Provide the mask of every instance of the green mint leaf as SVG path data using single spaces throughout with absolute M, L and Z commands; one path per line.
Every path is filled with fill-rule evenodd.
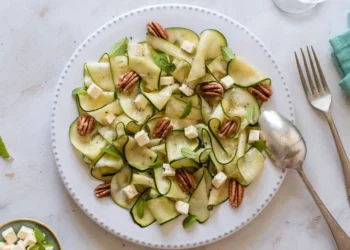
M 168 58 L 165 53 L 158 51 L 152 50 L 152 57 L 154 60 L 155 64 L 167 73 L 169 73 L 175 70 L 176 66 L 172 63 L 170 63 Z
M 104 152 L 110 155 L 112 155 L 119 158 L 120 156 L 120 155 L 116 149 L 112 147 L 107 146 L 107 147 L 102 148 L 102 152 Z
M 228 47 L 225 47 L 221 46 L 221 51 L 223 58 L 227 61 L 229 61 L 233 59 L 235 55 L 232 50 Z
M 72 95 L 85 94 L 87 94 L 87 91 L 85 87 L 77 87 L 79 88 L 75 88 L 72 92 Z
M 197 155 L 196 152 L 195 152 L 190 149 L 186 148 L 182 148 L 181 151 L 182 156 L 188 158 L 192 159 L 196 159 Z
M 34 235 L 38 243 L 41 244 L 45 241 L 45 237 L 44 233 L 39 230 L 41 229 L 35 228 L 34 229 Z
M 246 112 L 246 117 L 249 123 L 249 124 L 253 124 L 257 123 L 256 110 L 254 106 L 249 106 Z
M 154 169 L 161 168 L 163 166 L 163 162 L 161 161 L 154 163 L 149 166 L 149 168 Z
M 31 250 L 41 250 L 42 248 L 42 246 L 37 243 L 35 245 L 28 249 Z
M 137 215 L 142 219 L 144 217 L 144 213 L 145 201 L 143 198 L 140 198 L 137 203 L 136 206 Z
M 0 156 L 6 159 L 10 158 L 10 156 L 4 143 L 0 135 Z
M 42 243 L 42 245 L 44 248 L 48 247 L 53 246 L 53 243 L 52 242 L 48 242 L 44 241 L 46 242 Z
M 185 118 L 190 114 L 192 107 L 192 102 L 190 101 L 191 102 L 187 103 L 180 118 L 180 119 L 184 119 Z
M 183 224 L 182 222 L 184 228 L 188 228 L 189 227 L 196 221 L 197 217 L 194 215 L 189 215 L 183 220 Z
M 257 140 L 259 141 L 255 141 L 253 144 L 253 146 L 261 152 L 264 151 L 265 147 L 265 141 L 261 140 Z
M 109 54 L 110 57 L 114 57 L 122 55 L 126 53 L 128 48 L 128 38 L 126 37 L 122 39 L 115 43 Z

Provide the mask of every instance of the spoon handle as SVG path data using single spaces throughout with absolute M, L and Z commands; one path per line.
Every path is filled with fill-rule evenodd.
M 306 176 L 302 168 L 297 169 L 297 170 L 301 178 L 302 179 L 313 198 L 316 203 L 324 216 L 325 219 L 329 227 L 337 245 L 339 250 L 346 250 L 350 249 L 350 239 L 337 222 L 333 217 L 319 197 Z

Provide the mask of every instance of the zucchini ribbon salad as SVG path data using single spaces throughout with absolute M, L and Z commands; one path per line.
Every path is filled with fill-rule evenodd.
M 204 30 L 199 35 L 186 28 L 164 28 L 158 23 L 152 20 L 147 26 L 146 42 L 131 43 L 128 38 L 122 39 L 115 44 L 109 53 L 103 54 L 98 62 L 87 62 L 84 66 L 84 86 L 73 90 L 72 94 L 76 100 L 79 116 L 71 125 L 69 134 L 71 143 L 82 155 L 93 177 L 103 182 L 94 191 L 97 198 L 109 197 L 118 205 L 129 210 L 133 221 L 141 227 L 145 227 L 156 221 L 160 225 L 168 222 L 182 214 L 187 215 L 183 221 L 183 226 L 188 227 L 196 221 L 202 223 L 208 220 L 212 208 L 228 200 L 231 207 L 239 207 L 243 200 L 245 188 L 257 177 L 264 167 L 264 141 L 259 139 L 259 127 L 260 107 L 272 95 L 271 80 L 232 52 L 223 34 L 213 29 Z

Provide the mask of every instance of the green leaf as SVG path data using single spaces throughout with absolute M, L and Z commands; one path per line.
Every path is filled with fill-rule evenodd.
M 41 244 L 45 241 L 45 234 L 39 230 L 39 229 L 35 227 L 34 230 L 34 235 L 38 243 Z
M 188 228 L 189 227 L 196 221 L 197 217 L 194 215 L 189 215 L 183 220 L 183 224 L 182 222 L 184 228 Z
M 169 62 L 169 60 L 166 54 L 162 52 L 158 51 L 152 50 L 152 57 L 154 60 L 155 64 L 167 73 L 169 73 L 175 70 L 176 67 L 175 64 Z
M 143 218 L 144 214 L 144 212 L 145 200 L 142 198 L 140 198 L 137 203 L 136 206 L 137 215 L 141 218 Z
M 112 147 L 108 146 L 103 148 L 102 147 L 102 152 L 104 152 L 110 155 L 112 155 L 119 158 L 120 156 L 120 155 L 116 149 Z
M 180 119 L 184 119 L 185 118 L 190 114 L 192 107 L 192 102 L 190 101 L 191 102 L 187 103 L 180 118 Z
M 233 59 L 235 55 L 232 50 L 228 47 L 225 47 L 221 46 L 221 51 L 223 58 L 227 61 L 229 61 Z
M 40 244 L 36 243 L 35 245 L 28 249 L 31 250 L 39 250 L 44 249 Z
M 126 53 L 128 48 L 128 38 L 126 37 L 122 39 L 115 43 L 109 54 L 110 57 L 114 57 L 122 55 Z
M 161 168 L 163 166 L 163 162 L 161 161 L 154 163 L 149 166 L 149 168 L 154 169 Z
M 83 94 L 87 94 L 87 91 L 85 87 L 77 87 L 79 88 L 75 88 L 72 92 L 72 95 Z
M 6 159 L 10 158 L 10 156 L 4 143 L 0 135 L 0 156 Z
M 259 141 L 255 141 L 253 144 L 253 146 L 261 152 L 264 151 L 265 147 L 265 141 L 263 140 L 257 140 Z
M 182 148 L 181 151 L 182 156 L 188 158 L 192 159 L 196 159 L 197 155 L 196 152 L 195 152 L 190 149 L 186 148 Z
M 48 247 L 53 246 L 53 243 L 51 242 L 46 242 L 46 241 L 41 245 L 45 248 Z
M 251 124 L 255 121 L 256 115 L 256 110 L 253 106 L 249 106 L 246 112 L 246 117 L 249 123 Z

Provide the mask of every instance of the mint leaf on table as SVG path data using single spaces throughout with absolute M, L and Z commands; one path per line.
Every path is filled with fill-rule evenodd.
M 190 227 L 196 220 L 198 218 L 194 215 L 189 215 L 184 219 L 183 223 L 183 227 L 186 228 Z
M 10 154 L 9 154 L 5 145 L 0 135 L 0 156 L 6 159 L 10 158 Z
M 128 38 L 126 37 L 122 39 L 115 43 L 109 54 L 110 57 L 114 57 L 122 55 L 126 53 L 127 52 L 128 44 Z
M 232 50 L 228 47 L 225 47 L 221 46 L 221 51 L 223 58 L 227 61 L 229 61 L 233 59 L 235 55 Z
M 162 52 L 158 51 L 152 50 L 152 57 L 154 60 L 155 64 L 167 73 L 169 73 L 175 70 L 176 67 L 175 64 L 169 62 L 169 60 L 166 54 Z
M 34 229 L 34 235 L 38 243 L 41 244 L 45 241 L 45 235 L 44 233 L 39 230 L 41 229 L 35 228 Z
M 87 91 L 85 87 L 77 87 L 79 88 L 75 88 L 72 92 L 72 95 L 85 94 L 87 94 Z

